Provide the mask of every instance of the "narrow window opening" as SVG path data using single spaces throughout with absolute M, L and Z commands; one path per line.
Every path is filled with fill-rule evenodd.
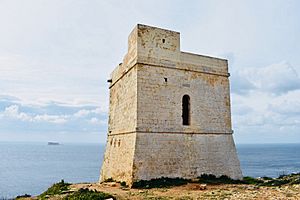
M 162 42 L 165 43 L 165 39 L 162 39 Z
M 190 97 L 188 95 L 184 95 L 182 99 L 182 119 L 183 121 L 182 120 L 183 125 L 190 125 Z
M 167 82 L 167 78 L 164 78 L 164 81 Z

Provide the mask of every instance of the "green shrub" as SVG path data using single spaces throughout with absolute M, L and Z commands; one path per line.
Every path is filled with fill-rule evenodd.
M 177 186 L 186 184 L 191 181 L 186 179 L 180 178 L 168 178 L 162 177 L 162 178 L 147 180 L 141 180 L 133 183 L 132 188 L 161 188 L 173 186 Z
M 240 184 L 244 182 L 240 180 L 236 180 L 232 179 L 229 177 L 225 175 L 219 176 L 221 177 L 216 177 L 216 176 L 211 174 L 207 175 L 208 174 L 203 174 L 199 177 L 198 178 L 200 183 L 215 184 Z
M 109 179 L 104 180 L 104 182 L 116 182 L 111 178 L 107 178 Z
M 288 185 L 295 184 L 299 184 L 300 182 L 300 173 L 293 173 L 289 175 L 281 175 L 277 178 L 271 179 L 267 181 L 266 181 L 260 185 L 267 186 L 278 186 L 285 185 L 290 184 Z
M 249 177 L 244 177 L 244 183 L 247 184 L 254 184 L 260 186 L 279 186 L 284 185 L 299 184 L 300 182 L 300 175 L 298 172 L 297 174 L 283 175 L 281 175 L 277 178 L 263 177 L 260 179 Z
M 243 182 L 246 184 L 252 184 L 257 185 L 265 182 L 262 180 L 257 179 L 252 177 L 247 176 L 243 178 Z
M 258 185 L 265 186 L 279 186 L 287 184 L 291 181 L 283 179 L 282 179 L 272 179 L 274 180 L 267 181 L 261 184 Z
M 290 182 L 292 183 L 290 184 L 300 184 L 300 177 L 296 178 Z
M 84 189 L 82 188 L 77 191 L 64 197 L 63 200 L 104 200 L 109 198 L 116 199 L 111 195 L 106 193 L 95 191 L 90 190 L 88 189 Z
M 54 184 L 38 197 L 41 199 L 45 199 L 47 195 L 48 196 L 55 195 L 64 193 L 69 190 L 69 187 L 70 183 L 65 183 L 64 180 L 62 180 L 59 182 Z
M 265 176 L 261 178 L 264 180 L 272 180 L 273 178 Z
M 219 176 L 221 177 L 216 177 L 215 175 L 209 174 L 203 174 L 199 177 L 197 182 L 201 183 L 214 184 L 251 184 L 259 186 L 278 186 L 290 184 L 299 184 L 300 182 L 300 173 L 296 173 L 294 174 L 286 175 L 282 175 L 277 178 L 263 177 L 262 178 L 244 177 L 243 180 L 235 180 L 225 175 Z M 148 180 L 150 181 L 141 180 L 133 183 L 132 187 L 135 188 L 161 188 L 166 187 L 183 185 L 192 182 L 192 181 L 188 179 L 176 178 L 167 178 L 161 177 L 163 178 L 154 179 Z
M 121 181 L 123 182 L 120 182 L 120 185 L 123 187 L 128 187 L 125 181 Z

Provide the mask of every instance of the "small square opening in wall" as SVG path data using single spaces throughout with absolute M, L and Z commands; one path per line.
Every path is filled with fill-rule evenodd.
M 165 77 L 164 76 L 164 81 L 167 82 L 169 80 Z

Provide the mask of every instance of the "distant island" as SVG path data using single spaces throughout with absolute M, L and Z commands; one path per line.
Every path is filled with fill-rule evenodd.
M 48 142 L 48 145 L 60 145 L 60 143 L 58 142 Z

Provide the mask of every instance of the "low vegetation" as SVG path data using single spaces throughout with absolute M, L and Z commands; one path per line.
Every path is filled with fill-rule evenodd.
M 240 184 L 245 182 L 242 180 L 235 180 L 230 178 L 230 177 L 223 175 L 219 177 L 215 177 L 217 176 L 211 174 L 207 175 L 208 174 L 204 174 L 199 177 L 198 176 L 198 181 L 196 181 L 200 183 L 213 184 Z
M 61 182 L 56 183 L 49 188 L 45 192 L 40 195 L 39 194 L 39 199 L 47 199 L 49 196 L 58 195 L 64 194 L 68 192 L 69 190 L 69 185 L 72 185 L 69 183 L 64 182 L 64 180 L 59 181 Z
M 177 178 L 167 178 L 163 177 L 161 178 L 148 180 L 144 180 L 138 181 L 133 183 L 132 188 L 162 188 L 174 186 L 178 186 L 186 184 L 191 181 L 187 179 Z
M 258 185 L 265 186 L 276 186 L 287 185 L 300 184 L 300 173 L 292 173 L 294 174 L 286 175 L 282 175 L 277 178 L 272 178 L 264 177 L 260 179 L 260 180 L 264 181 L 262 183 L 258 183 Z
M 105 182 L 115 182 L 115 180 L 111 178 L 109 178 L 104 181 Z
M 63 181 L 56 183 L 39 196 L 32 198 L 42 200 L 46 199 L 65 200 L 101 200 L 114 199 L 128 195 L 125 199 L 131 199 L 133 196 L 137 199 L 171 199 L 176 196 L 176 199 L 192 199 L 198 195 L 206 199 L 226 198 L 230 196 L 237 199 L 246 197 L 250 199 L 259 193 L 263 198 L 272 197 L 270 194 L 281 195 L 283 199 L 292 196 L 299 196 L 300 178 L 300 173 L 295 173 L 297 174 L 282 175 L 277 178 L 264 177 L 258 178 L 246 177 L 242 180 L 234 180 L 226 176 L 217 177 L 213 175 L 204 174 L 197 178 L 192 180 L 179 178 L 162 178 L 136 182 L 131 186 L 134 188 L 138 188 L 140 190 L 132 190 L 128 188 L 125 182 L 121 182 L 118 184 L 110 184 L 106 183 L 106 185 L 92 184 L 83 184 L 79 187 Z M 31 199 L 30 195 L 23 195 L 16 198 L 17 199 Z M 172 188 L 172 186 L 182 186 L 182 192 L 177 193 L 179 188 Z M 203 191 L 194 194 L 190 193 L 190 190 L 197 191 L 195 190 Z M 112 186 L 108 190 L 107 188 L 108 184 Z M 108 194 L 112 192 L 114 195 Z M 203 185 L 203 188 L 199 187 Z
M 55 196 L 59 196 L 58 200 L 59 199 L 68 200 L 96 200 L 115 199 L 112 195 L 105 193 L 82 188 L 76 191 L 70 191 L 70 187 L 68 187 L 72 184 L 64 182 L 64 180 L 59 181 L 61 182 L 56 183 L 49 188 L 45 192 L 38 196 L 38 199 L 42 200 L 47 199 L 51 199 L 51 197 Z M 20 199 L 24 198 L 26 196 L 21 196 Z
M 114 182 L 115 183 L 120 183 L 120 184 L 123 188 L 127 188 L 128 186 L 126 182 L 124 181 L 117 181 L 111 178 L 109 178 L 105 180 L 104 179 L 104 183 Z
M 195 183 L 212 184 L 216 185 L 217 184 L 250 184 L 260 186 L 277 186 L 295 184 L 299 184 L 300 182 L 300 173 L 296 173 L 298 174 L 283 175 L 276 178 L 264 177 L 260 178 L 244 177 L 243 180 L 236 180 L 232 179 L 227 176 L 223 175 L 219 177 L 217 177 L 214 175 L 209 174 L 209 175 L 205 174 L 201 175 L 201 176 L 194 180 L 178 178 L 167 178 L 163 177 L 158 179 L 152 179 L 147 181 L 143 180 L 139 181 L 133 183 L 132 187 L 135 188 L 164 188 L 173 186 L 177 186 L 184 185 L 188 183 Z
M 63 199 L 64 200 L 99 200 L 112 199 L 116 199 L 111 195 L 106 193 L 95 191 L 90 190 L 88 189 L 84 189 L 82 188 L 70 194 L 65 196 Z

